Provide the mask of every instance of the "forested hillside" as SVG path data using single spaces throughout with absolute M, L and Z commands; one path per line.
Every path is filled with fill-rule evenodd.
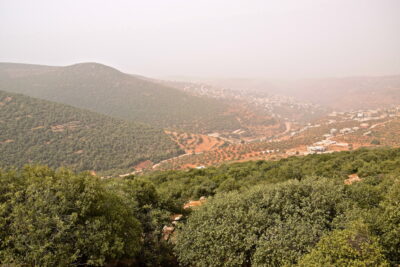
M 103 266 L 108 264 L 122 266 L 335 266 L 398 266 L 400 259 L 400 149 L 379 148 L 301 157 L 293 157 L 274 162 L 248 162 L 198 170 L 161 172 L 145 176 L 130 176 L 123 179 L 100 179 L 87 173 L 76 174 L 64 169 L 56 171 L 40 166 L 33 166 L 11 171 L 0 170 L 0 262 L 7 265 L 72 266 L 86 265 Z M 184 203 L 200 196 L 206 197 L 200 206 L 185 210 L 181 209 Z M 165 238 L 165 229 L 175 228 L 171 238 Z M 171 222 L 181 212 L 183 219 Z M 358 179 L 349 180 L 349 174 L 357 175 Z
M 119 118 L 142 122 L 158 127 L 178 129 L 199 133 L 223 130 L 235 130 L 241 127 L 240 121 L 235 113 L 229 112 L 228 103 L 206 97 L 197 97 L 138 76 L 129 75 L 107 66 L 95 63 L 85 63 L 64 67 L 51 67 L 21 64 L 0 63 L 0 90 L 21 93 L 35 97 L 76 106 Z
M 0 91 L 0 167 L 13 166 L 21 166 L 30 162 L 45 164 L 53 167 L 68 166 L 76 170 L 88 170 L 103 171 L 113 169 L 128 170 L 143 160 L 150 160 L 155 162 L 178 155 L 181 151 L 173 141 L 161 130 L 140 123 L 128 122 L 65 105 L 7 92 Z

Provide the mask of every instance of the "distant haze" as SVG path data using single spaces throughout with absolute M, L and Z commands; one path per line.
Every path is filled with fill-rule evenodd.
M 250 1 L 222 0 L 145 0 L 116 1 L 88 0 L 0 0 L 0 61 L 55 65 L 67 65 L 79 62 L 98 62 L 115 67 L 125 72 L 157 77 L 180 76 L 281 78 L 400 74 L 400 0 L 254 0 Z

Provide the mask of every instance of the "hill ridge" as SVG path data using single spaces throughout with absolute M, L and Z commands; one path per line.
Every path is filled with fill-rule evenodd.
M 97 63 L 79 63 L 63 67 L 45 67 L 41 66 L 37 68 L 33 65 L 0 64 L 0 90 L 25 94 L 30 96 L 83 108 L 114 117 L 134 121 L 140 121 L 158 127 L 183 130 L 204 133 L 225 130 L 235 130 L 240 128 L 240 123 L 234 114 L 227 114 L 228 103 L 211 98 L 194 96 L 175 88 L 167 86 L 145 78 L 123 73 L 111 67 Z

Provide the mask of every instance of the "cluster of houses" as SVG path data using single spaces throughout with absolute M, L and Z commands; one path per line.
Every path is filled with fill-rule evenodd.
M 329 146 L 341 147 L 345 148 L 350 146 L 346 143 L 339 143 L 330 139 L 333 137 L 339 135 L 344 135 L 353 133 L 361 129 L 371 129 L 375 126 L 370 126 L 369 121 L 382 119 L 390 117 L 400 116 L 400 106 L 395 108 L 383 109 L 373 109 L 364 111 L 344 112 L 333 112 L 328 115 L 331 117 L 337 117 L 334 119 L 329 119 L 327 124 L 331 124 L 335 123 L 339 120 L 343 121 L 343 119 L 347 120 L 351 120 L 360 122 L 360 126 L 341 128 L 343 129 L 338 129 L 334 128 L 330 129 L 329 133 L 323 135 L 324 140 L 317 142 L 312 145 L 307 147 L 307 152 L 303 154 L 329 153 L 333 151 L 328 150 Z M 313 125 L 309 124 L 298 131 L 290 133 L 293 136 L 311 128 L 319 127 L 322 125 L 318 124 Z M 370 135 L 372 131 L 368 131 L 363 133 L 363 135 Z
M 264 154 L 269 154 L 279 152 L 279 149 L 270 149 L 272 150 L 267 150 L 261 152 Z
M 359 127 L 355 126 L 357 127 L 349 127 L 343 128 L 339 130 L 335 128 L 330 129 L 329 133 L 323 135 L 323 137 L 328 139 L 329 138 L 333 137 L 339 134 L 343 135 L 345 134 L 349 134 L 357 131 L 361 128 L 366 128 L 364 127 Z M 366 124 L 366 127 L 370 126 L 368 125 L 370 124 Z
M 330 129 L 329 133 L 323 135 L 324 139 L 315 143 L 311 146 L 307 146 L 307 154 L 308 154 L 330 153 L 334 151 L 328 150 L 328 147 L 333 145 L 337 147 L 349 148 L 349 144 L 347 143 L 340 143 L 336 141 L 331 139 L 333 137 L 339 134 L 343 135 L 346 134 L 352 133 L 360 129 L 359 127 L 353 127 L 351 128 L 343 128 L 339 130 L 335 128 Z
M 384 119 L 388 117 L 392 117 L 399 116 L 400 114 L 400 107 L 391 107 L 393 108 L 389 108 L 383 109 L 381 108 L 365 110 L 361 110 L 349 112 L 333 112 L 328 115 L 328 116 L 333 117 L 338 117 L 343 116 L 356 121 L 362 122 L 374 120 Z
M 182 90 L 198 96 L 205 96 L 220 99 L 232 99 L 246 102 L 252 106 L 259 107 L 270 113 L 273 117 L 282 118 L 285 116 L 279 111 L 281 107 L 288 108 L 295 112 L 301 110 L 311 111 L 320 109 L 320 105 L 311 103 L 301 102 L 299 100 L 289 96 L 270 93 L 264 93 L 260 91 L 248 89 L 232 89 L 195 82 L 185 84 Z M 286 118 L 284 119 L 288 120 L 290 119 Z
M 308 154 L 313 154 L 322 153 L 326 152 L 326 147 L 324 146 L 308 146 L 307 149 Z
M 336 147 L 342 147 L 343 149 L 347 149 L 351 146 L 347 143 L 340 143 L 335 141 L 329 140 L 324 140 L 317 142 L 311 146 L 307 146 L 307 153 L 304 154 L 312 154 L 331 153 L 335 151 L 333 150 L 328 150 L 328 147 L 332 145 L 333 145 Z

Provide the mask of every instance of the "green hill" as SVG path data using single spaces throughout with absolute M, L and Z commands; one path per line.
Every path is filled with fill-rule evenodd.
M 207 132 L 225 130 L 235 130 L 240 128 L 240 122 L 235 114 L 228 112 L 229 108 L 227 103 L 212 98 L 193 96 L 177 89 L 162 85 L 145 78 L 126 74 L 107 66 L 95 63 L 85 63 L 64 67 L 55 67 L 8 63 L 0 63 L 0 90 L 25 94 L 31 96 L 87 109 L 107 115 L 123 119 L 142 122 L 159 127 L 185 130 L 195 132 Z
M 68 166 L 76 170 L 91 170 L 102 171 L 114 169 L 125 170 L 144 160 L 158 161 L 178 155 L 181 151 L 169 137 L 161 130 L 139 123 L 128 122 L 62 104 L 37 99 L 17 94 L 0 91 L 0 167 L 13 166 L 20 166 L 31 162 L 47 164 L 54 167 L 63 166 Z

